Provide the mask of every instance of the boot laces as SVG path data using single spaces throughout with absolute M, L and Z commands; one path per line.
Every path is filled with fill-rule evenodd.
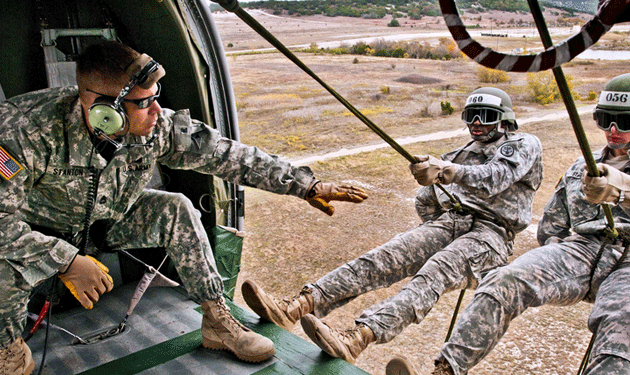
M 437 362 L 434 370 L 431 375 L 452 375 L 454 374 L 451 367 L 449 363 L 445 361 L 441 361 Z
M 305 310 L 309 310 L 309 301 L 304 291 L 303 291 L 290 298 L 285 296 L 282 300 L 276 299 L 276 303 L 282 306 L 279 306 L 284 309 L 286 313 L 291 315 L 296 321 L 303 316 L 312 311 L 302 311 Z M 294 318 L 293 315 L 297 315 Z
M 337 334 L 339 338 L 339 340 L 345 344 L 349 344 L 355 341 L 363 342 L 363 336 L 359 328 L 360 327 L 355 327 L 344 330 L 345 331 L 340 331 L 334 330 Z
M 243 328 L 240 323 L 232 316 L 228 307 L 221 298 L 217 303 L 218 310 L 219 320 L 223 320 L 223 321 L 228 323 L 233 329 L 238 330 L 244 329 Z

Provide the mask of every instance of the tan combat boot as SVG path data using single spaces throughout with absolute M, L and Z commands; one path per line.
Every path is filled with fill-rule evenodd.
M 436 362 L 434 371 L 430 374 L 435 375 L 454 375 L 454 373 L 450 365 L 446 360 L 442 359 L 437 361 Z
M 225 305 L 223 298 L 216 300 L 211 300 L 204 302 L 201 306 L 204 313 L 202 323 L 203 346 L 210 349 L 221 350 L 229 350 L 242 360 L 250 362 L 258 362 L 266 360 L 270 358 L 275 354 L 275 350 L 273 342 L 267 338 L 253 332 L 244 326 L 233 317 L 230 313 L 229 307 Z
M 301 319 L 301 324 L 306 334 L 314 343 L 331 356 L 343 359 L 350 363 L 354 364 L 358 356 L 368 345 L 377 340 L 373 332 L 367 325 L 361 324 L 357 325 L 353 328 L 342 332 L 332 329 L 313 315 L 309 314 Z
M 243 283 L 241 290 L 244 300 L 251 309 L 261 317 L 291 332 L 297 321 L 307 314 L 313 312 L 314 306 L 311 289 L 305 288 L 296 296 L 292 298 L 279 299 L 267 294 L 258 286 L 252 281 L 248 280 Z
M 418 374 L 411 362 L 407 358 L 403 356 L 396 356 L 386 365 L 386 375 L 418 375 Z
M 5 348 L 0 349 L 0 374 L 5 375 L 27 375 L 31 374 L 34 368 L 34 363 L 30 349 L 21 337 Z

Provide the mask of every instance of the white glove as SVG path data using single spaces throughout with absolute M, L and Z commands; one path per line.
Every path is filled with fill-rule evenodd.
M 437 183 L 446 184 L 452 183 L 455 179 L 457 169 L 457 165 L 450 162 L 439 159 L 429 155 L 418 155 L 420 156 L 415 156 L 419 162 L 410 164 L 410 170 L 416 180 L 420 185 L 429 186 Z
M 598 163 L 597 167 L 600 173 L 600 177 L 590 177 L 585 169 L 582 178 L 582 189 L 588 201 L 597 204 L 603 203 L 616 204 L 621 204 L 625 201 L 624 197 L 630 190 L 630 176 L 612 167 L 602 163 Z M 625 206 L 630 203 L 626 202 Z

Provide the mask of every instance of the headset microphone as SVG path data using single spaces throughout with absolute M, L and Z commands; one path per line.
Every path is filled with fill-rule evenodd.
M 111 143 L 114 147 L 118 150 L 123 147 L 122 144 L 109 137 L 109 135 L 99 128 L 94 128 L 94 134 L 97 136 L 103 136 L 107 142 Z
M 138 147 L 152 147 L 154 142 L 157 138 L 157 135 L 153 135 L 146 143 L 142 144 L 126 144 L 121 147 L 123 147 L 127 148 Z

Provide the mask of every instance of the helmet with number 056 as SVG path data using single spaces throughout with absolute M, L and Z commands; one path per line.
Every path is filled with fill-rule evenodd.
M 518 127 L 512 107 L 512 101 L 508 94 L 502 90 L 490 87 L 483 87 L 472 92 L 467 99 L 462 115 L 462 120 L 469 126 L 478 120 L 482 125 L 496 125 L 494 132 L 504 133 L 508 131 L 516 131 Z
M 618 76 L 610 80 L 606 85 L 601 93 L 593 115 L 598 127 L 603 130 L 609 131 L 614 124 L 618 132 L 630 132 L 630 73 Z

